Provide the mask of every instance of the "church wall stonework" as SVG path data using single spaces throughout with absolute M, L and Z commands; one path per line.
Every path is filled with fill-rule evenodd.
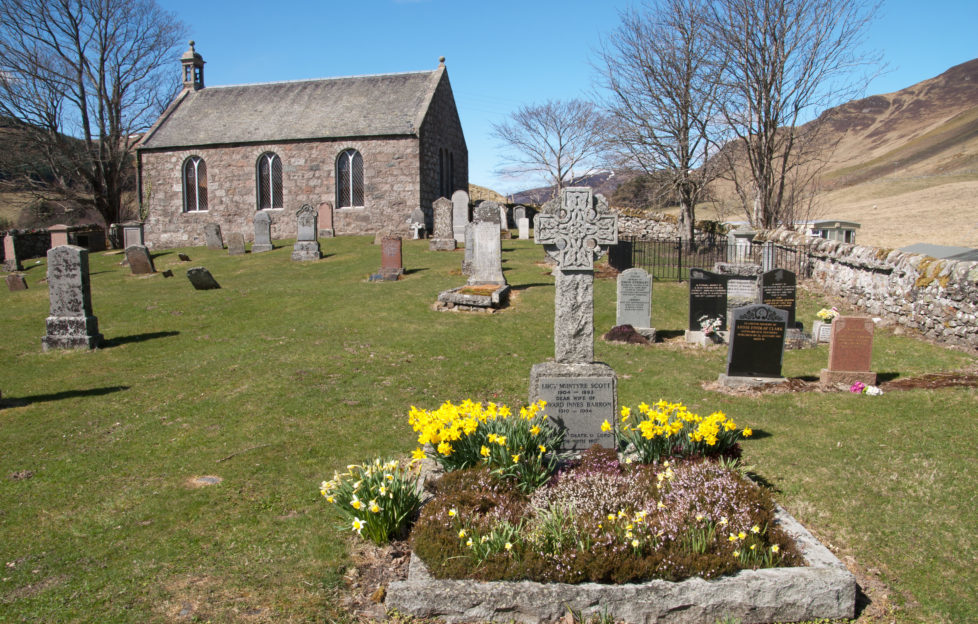
M 145 231 L 146 245 L 156 248 L 204 245 L 204 224 L 211 222 L 219 223 L 225 236 L 232 232 L 241 232 L 248 241 L 254 237 L 253 218 L 257 210 L 256 164 L 260 155 L 271 150 L 282 159 L 283 209 L 266 210 L 272 218 L 272 240 L 296 238 L 296 212 L 304 203 L 325 211 L 324 202 L 336 206 L 335 173 L 337 156 L 348 148 L 358 149 L 364 160 L 364 208 L 333 208 L 333 227 L 337 235 L 352 234 L 370 234 L 389 229 L 407 233 L 407 219 L 415 208 L 431 205 L 422 203 L 422 179 L 430 177 L 433 172 L 422 172 L 418 137 L 405 136 L 386 138 L 333 139 L 208 147 L 177 150 L 143 150 L 139 152 L 143 207 L 147 213 Z M 208 211 L 183 212 L 182 165 L 189 156 L 199 156 L 206 163 Z M 467 157 L 456 157 L 456 169 L 461 159 L 467 169 Z M 437 187 L 437 167 L 433 173 Z
M 454 167 L 454 187 L 451 191 L 460 190 L 468 191 L 468 157 L 466 144 L 447 73 L 444 72 L 436 88 L 426 115 L 419 131 L 421 147 L 421 188 L 420 201 L 423 209 L 430 217 L 433 204 L 440 196 L 439 179 L 439 149 L 444 148 L 453 155 Z M 446 197 L 451 200 L 451 192 Z

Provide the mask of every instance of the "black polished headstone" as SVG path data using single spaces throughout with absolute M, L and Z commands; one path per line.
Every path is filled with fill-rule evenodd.
M 705 316 L 709 318 L 718 318 L 722 321 L 719 331 L 725 331 L 727 327 L 727 278 L 722 275 L 700 269 L 690 268 L 689 314 L 689 330 L 699 332 L 702 328 L 699 320 Z
M 736 308 L 731 311 L 732 325 L 730 332 L 726 374 L 730 377 L 765 377 L 780 378 L 783 358 L 787 319 L 787 312 L 768 305 L 758 304 Z
M 783 310 L 788 313 L 787 322 L 787 328 L 795 328 L 796 292 L 796 275 L 791 271 L 784 269 L 776 269 L 765 273 L 761 277 L 761 303 Z

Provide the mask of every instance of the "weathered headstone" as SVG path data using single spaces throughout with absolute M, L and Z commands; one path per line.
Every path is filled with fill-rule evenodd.
M 51 237 L 51 247 L 65 246 L 69 244 L 68 235 L 68 226 L 63 224 L 58 224 L 47 227 Z
M 260 211 L 256 213 L 253 221 L 254 229 L 254 241 L 251 250 L 253 254 L 265 252 L 273 250 L 273 245 L 271 239 L 271 217 L 266 211 Z
M 243 234 L 239 232 L 233 232 L 229 234 L 228 243 L 228 255 L 242 255 L 246 253 L 245 246 L 245 240 Z
M 319 238 L 333 238 L 335 235 L 334 223 L 333 206 L 331 202 L 323 202 L 319 204 L 318 214 L 319 224 Z
M 433 203 L 434 221 L 434 231 L 429 243 L 429 251 L 454 251 L 456 248 L 456 242 L 454 238 L 452 218 L 453 206 L 451 200 L 443 197 L 438 199 Z
M 832 323 L 818 320 L 813 322 L 812 333 L 812 340 L 816 343 L 829 343 L 831 339 L 832 329 Z
M 137 275 L 155 273 L 155 267 L 149 251 L 147 247 L 142 245 L 133 245 L 125 248 L 125 254 L 127 262 L 130 267 L 132 274 Z
M 3 270 L 10 272 L 23 270 L 21 259 L 18 257 L 16 247 L 16 237 L 12 234 L 8 232 L 3 234 L 4 256 L 4 260 L 2 266 Z
M 76 348 L 97 348 L 101 343 L 103 338 L 98 329 L 98 321 L 92 312 L 88 251 L 80 247 L 66 245 L 52 248 L 47 253 L 47 276 L 50 304 L 50 313 L 46 320 L 46 334 L 42 339 L 42 350 Z
M 291 257 L 292 261 L 306 261 L 319 260 L 321 256 L 321 250 L 318 241 L 318 211 L 307 203 L 297 211 L 297 237 Z
M 793 272 L 785 269 L 775 269 L 762 274 L 760 281 L 761 294 L 760 302 L 767 305 L 784 310 L 788 313 L 787 321 L 789 329 L 793 329 L 795 325 L 796 297 L 796 277 Z
M 538 216 L 536 240 L 555 261 L 555 321 L 554 325 L 555 361 L 536 364 L 531 369 L 529 394 L 531 403 L 540 399 L 547 400 L 547 414 L 558 424 L 566 429 L 565 450 L 583 450 L 596 443 L 611 447 L 615 445 L 613 433 L 600 430 L 603 422 L 615 423 L 617 406 L 617 378 L 610 366 L 593 361 L 593 262 L 604 251 L 603 247 L 617 243 L 617 217 L 600 213 L 591 188 L 563 188 L 559 209 L 552 214 Z
M 408 220 L 409 226 L 413 234 L 413 239 L 420 239 L 424 238 L 426 230 L 426 222 L 424 212 L 419 208 L 415 208 L 412 212 Z
M 876 385 L 877 374 L 871 371 L 872 350 L 875 324 L 870 317 L 840 316 L 831 323 L 831 333 L 828 368 L 820 372 L 821 383 L 830 384 L 843 383 L 849 385 L 859 382 L 869 385 Z
M 652 280 L 649 274 L 643 268 L 630 268 L 620 273 L 617 279 L 617 287 L 616 326 L 630 325 L 639 333 L 650 340 L 654 340 L 655 330 L 651 325 Z
M 732 323 L 729 342 L 726 374 L 720 376 L 720 381 L 728 385 L 737 385 L 759 383 L 768 383 L 781 379 L 781 375 L 787 320 L 787 312 L 762 304 L 736 307 L 732 312 Z
M 187 270 L 187 277 L 196 290 L 202 290 L 217 289 L 221 288 L 209 271 L 204 267 L 195 267 Z
M 521 217 L 517 219 L 518 232 L 519 240 L 529 240 L 529 235 L 530 229 L 529 220 L 525 217 Z
M 178 253 L 178 257 L 180 261 L 184 262 L 188 262 L 191 260 L 189 256 L 189 255 L 182 253 Z
M 521 205 L 516 205 L 513 210 L 513 220 L 518 223 L 520 219 L 526 218 L 527 216 L 525 207 Z
M 207 223 L 204 227 L 205 241 L 208 249 L 219 250 L 224 248 L 224 246 L 220 224 L 214 223 Z
M 134 245 L 145 245 L 144 234 L 144 222 L 127 222 L 120 225 L 122 229 L 123 247 L 127 248 Z
M 457 243 L 465 243 L 465 227 L 470 222 L 469 217 L 469 197 L 467 192 L 463 190 L 457 190 L 452 195 L 453 210 L 452 211 L 453 235 Z
M 474 255 L 475 243 L 475 222 L 469 222 L 465 225 L 464 232 L 464 246 L 465 244 L 464 255 L 461 270 L 463 275 L 470 276 L 472 271 L 472 264 Z
M 402 240 L 400 236 L 389 235 L 384 237 L 381 241 L 381 268 L 379 272 L 370 276 L 370 281 L 395 281 L 404 273 L 402 257 Z
M 508 231 L 509 227 L 507 211 L 505 204 L 498 204 L 499 208 L 499 225 L 501 231 Z
M 767 241 L 762 244 L 761 251 L 761 263 L 762 269 L 765 273 L 776 269 L 776 248 L 773 242 Z M 794 321 L 789 321 L 789 327 L 791 327 Z
M 6 276 L 6 283 L 10 292 L 28 290 L 27 282 L 24 275 L 17 273 L 11 273 Z
M 689 332 L 703 332 L 703 323 L 713 319 L 720 319 L 720 324 L 717 331 L 727 331 L 727 294 L 726 277 L 706 270 L 691 268 L 689 275 Z
M 507 283 L 502 273 L 500 232 L 498 224 L 498 203 L 489 201 L 483 201 L 476 207 L 475 222 L 473 230 L 473 246 L 471 272 L 467 283 L 471 285 L 492 283 L 502 285 Z
M 760 303 L 759 294 L 759 283 L 761 272 L 761 265 L 751 264 L 715 263 L 714 272 L 723 275 L 727 278 L 727 304 L 726 323 L 729 328 L 731 322 L 731 311 L 738 307 Z

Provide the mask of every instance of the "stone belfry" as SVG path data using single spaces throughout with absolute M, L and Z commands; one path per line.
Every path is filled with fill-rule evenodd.
M 192 39 L 189 43 L 189 49 L 181 56 L 182 72 L 182 81 L 184 89 L 190 89 L 196 91 L 204 88 L 204 61 L 201 55 L 195 51 L 195 43 Z

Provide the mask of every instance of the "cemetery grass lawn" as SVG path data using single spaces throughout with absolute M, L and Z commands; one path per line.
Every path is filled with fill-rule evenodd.
M 353 621 L 341 604 L 350 535 L 317 492 L 319 483 L 347 465 L 380 456 L 405 456 L 416 445 L 406 419 L 410 405 L 427 408 L 467 399 L 525 405 L 530 366 L 552 357 L 553 282 L 533 242 L 503 240 L 503 269 L 514 290 L 512 307 L 494 315 L 436 312 L 430 309 L 439 291 L 465 283 L 458 269 L 464 252 L 428 252 L 427 241 L 404 241 L 405 276 L 398 282 L 367 283 L 380 264 L 380 249 L 364 236 L 321 240 L 325 260 L 293 264 L 287 241 L 266 254 L 234 256 L 200 247 L 154 253 L 157 271 L 173 268 L 175 278 L 130 276 L 119 255 L 91 254 L 93 309 L 108 344 L 97 352 L 41 352 L 48 305 L 43 263 L 26 262 L 29 291 L 0 293 L 0 391 L 0 622 Z M 726 350 L 609 344 L 597 339 L 595 356 L 617 370 L 621 406 L 664 399 L 683 402 L 703 415 L 719 409 L 756 432 L 743 446 L 745 462 L 775 490 L 775 498 L 843 558 L 886 586 L 859 620 L 875 623 L 875 608 L 897 622 L 977 621 L 978 547 L 973 515 L 978 499 L 978 395 L 973 387 L 889 392 L 879 397 L 813 392 L 731 397 L 702 389 L 724 369 Z M 873 356 L 874 369 L 890 378 L 973 367 L 976 357 L 879 329 Z M 679 332 L 687 325 L 686 284 L 654 283 L 653 323 L 660 331 Z M 826 346 L 785 353 L 784 373 L 792 377 L 816 377 L 828 358 Z M 615 281 L 596 282 L 596 334 L 606 332 L 615 320 Z M 194 292 L 184 274 L 192 266 L 207 266 L 223 289 Z M 825 302 L 801 289 L 798 317 L 808 325 Z M 195 477 L 219 476 L 219 485 L 199 486 Z M 193 262 L 179 263 L 177 251 L 189 253 Z

